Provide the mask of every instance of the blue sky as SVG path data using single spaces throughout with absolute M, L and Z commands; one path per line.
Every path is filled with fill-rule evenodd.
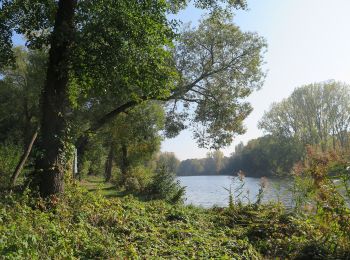
M 296 86 L 333 79 L 350 83 L 350 0 L 263 0 L 248 0 L 249 11 L 237 11 L 233 21 L 245 31 L 253 31 L 264 37 L 268 44 L 268 51 L 265 55 L 265 68 L 268 73 L 263 88 L 248 98 L 254 109 L 250 116 L 244 121 L 248 133 L 237 137 L 231 146 L 222 150 L 227 156 L 234 151 L 234 146 L 241 141 L 246 142 L 263 134 L 256 126 L 265 111 L 269 109 L 272 102 L 277 102 L 289 96 Z M 205 157 L 208 150 L 198 148 L 192 137 L 192 132 L 185 130 L 175 139 L 165 140 L 162 144 L 162 151 L 174 152 L 179 159 L 196 158 Z M 202 13 L 191 6 L 177 16 L 185 22 L 191 21 L 196 24 Z

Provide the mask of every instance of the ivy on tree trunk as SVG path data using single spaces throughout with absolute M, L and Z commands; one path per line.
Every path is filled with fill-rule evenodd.
M 76 0 L 60 0 L 58 4 L 58 8 L 51 40 L 51 45 L 45 86 L 42 92 L 41 101 L 41 109 L 42 113 L 41 124 L 41 133 L 39 147 L 40 154 L 36 161 L 36 178 L 40 191 L 41 195 L 45 197 L 63 192 L 64 186 L 64 175 L 65 165 L 67 158 L 65 146 L 68 140 L 67 135 L 68 130 L 67 113 L 70 109 L 68 91 L 68 87 L 70 59 L 71 46 L 74 39 L 74 13 L 76 4 Z

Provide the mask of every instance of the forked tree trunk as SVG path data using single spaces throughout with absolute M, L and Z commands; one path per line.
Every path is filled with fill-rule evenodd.
M 58 3 L 58 8 L 51 40 L 51 46 L 49 54 L 49 59 L 45 85 L 41 97 L 41 110 L 42 114 L 41 123 L 41 129 L 39 147 L 41 154 L 36 160 L 36 178 L 34 183 L 39 184 L 40 194 L 45 197 L 63 192 L 64 186 L 64 180 L 63 180 L 66 161 L 67 161 L 65 147 L 67 139 L 67 113 L 70 109 L 68 97 L 68 80 L 70 56 L 70 50 L 73 42 L 74 28 L 74 15 L 76 0 L 60 0 Z

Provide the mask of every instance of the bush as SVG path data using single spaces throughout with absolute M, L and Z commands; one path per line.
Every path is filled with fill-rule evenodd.
M 141 186 L 137 178 L 135 177 L 127 177 L 125 181 L 125 182 L 124 186 L 126 191 L 132 193 L 138 193 L 142 191 Z
M 5 144 L 0 144 L 0 190 L 8 187 L 12 173 L 13 173 L 19 161 L 22 151 L 20 147 L 16 145 L 9 143 Z
M 309 222 L 314 224 L 321 231 L 312 243 L 305 248 L 305 254 L 308 256 L 313 249 L 313 253 L 320 252 L 326 259 L 333 255 L 337 255 L 337 258 L 349 259 L 350 255 L 350 211 L 348 203 L 350 198 L 348 192 L 349 178 L 349 174 L 347 166 L 349 161 L 348 155 L 340 151 L 318 152 L 310 147 L 308 147 L 307 156 L 304 162 L 300 163 L 294 168 L 296 197 L 296 206 L 295 211 L 302 215 L 303 214 L 307 216 Z
M 118 183 L 119 185 L 124 187 L 126 191 L 127 192 L 136 194 L 143 193 L 150 182 L 153 174 L 152 170 L 144 166 L 140 165 L 135 167 L 130 168 L 127 174 L 127 176 L 122 176 L 121 174 Z
M 147 190 L 147 194 L 153 199 L 163 199 L 169 202 L 174 203 L 183 202 L 185 193 L 185 187 L 181 187 L 179 182 L 176 178 L 176 175 L 173 173 L 168 171 L 166 167 L 161 167 L 155 174 Z

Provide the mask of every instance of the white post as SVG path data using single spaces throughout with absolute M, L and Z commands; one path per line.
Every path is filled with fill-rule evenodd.
M 75 178 L 78 172 L 78 165 L 77 150 L 78 149 L 74 148 L 74 152 L 73 163 L 73 175 Z

